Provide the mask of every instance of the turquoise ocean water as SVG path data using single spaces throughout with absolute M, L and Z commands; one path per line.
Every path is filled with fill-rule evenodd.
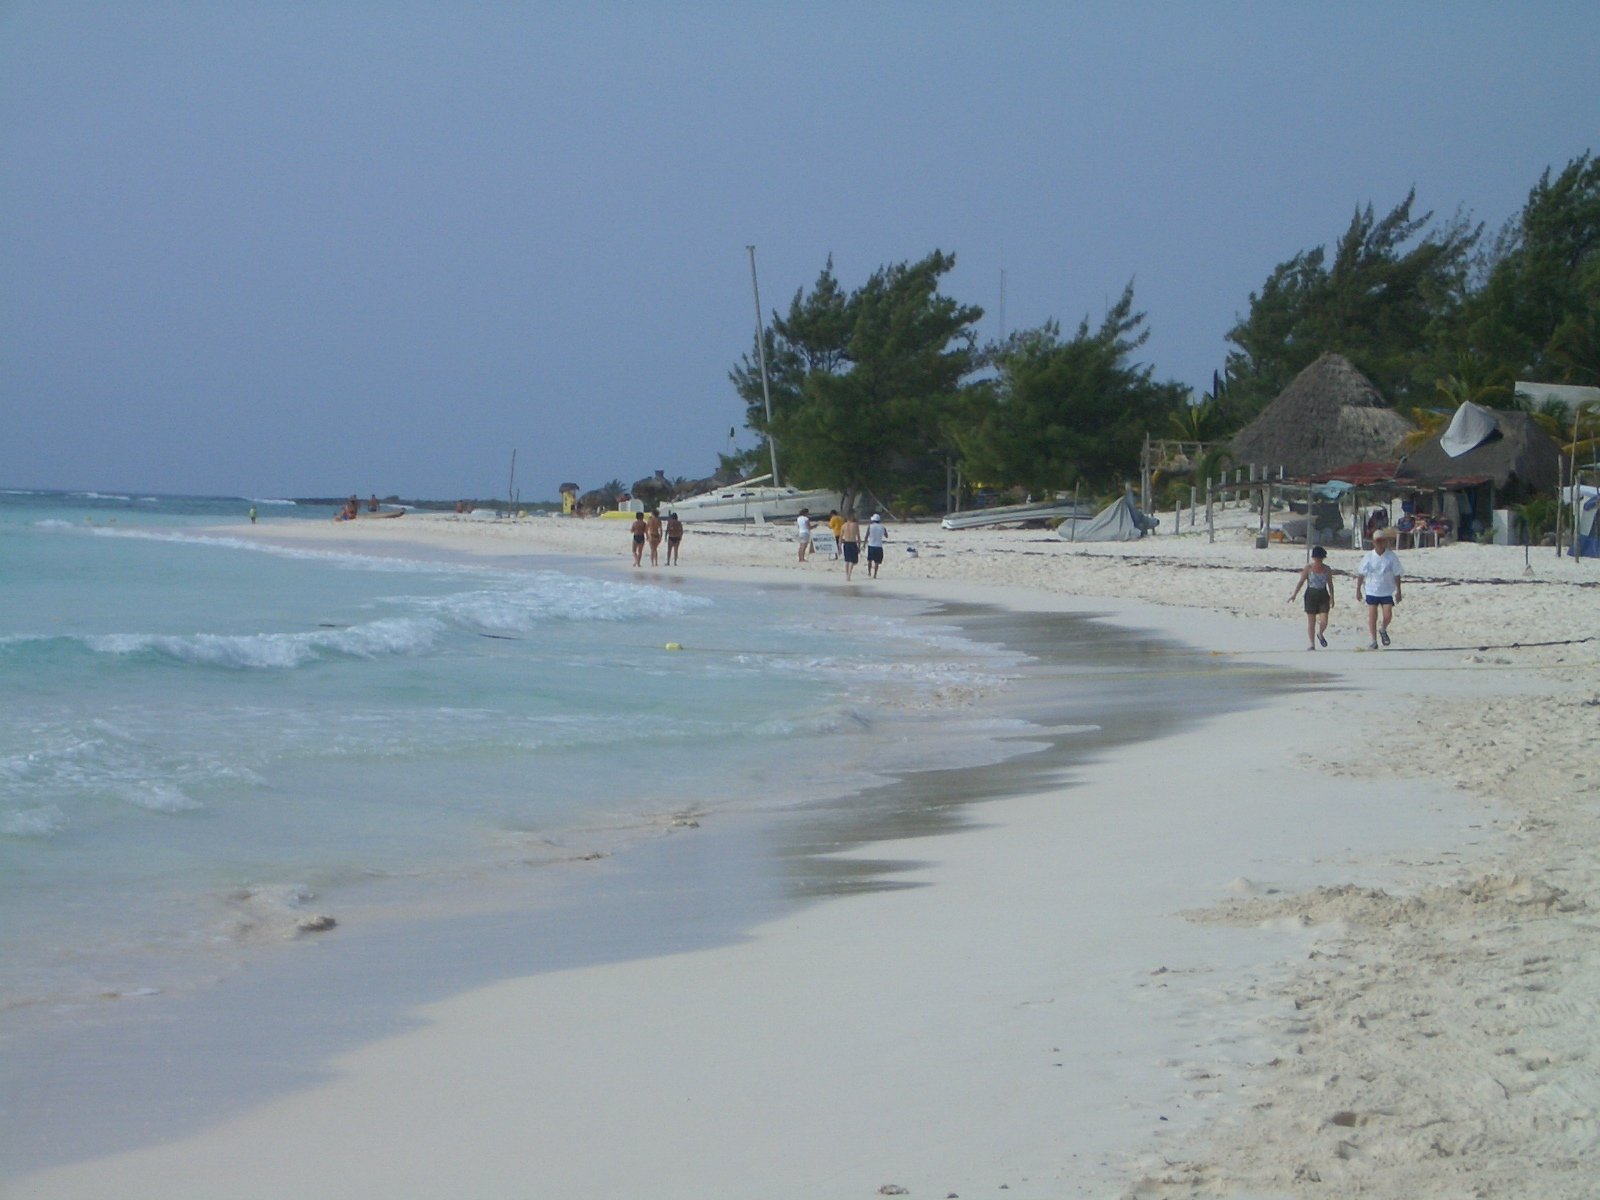
M 206 531 L 242 520 L 251 500 L 15 490 L 0 491 L 0 927 L 0 1009 L 39 1011 L 99 996 L 186 987 L 286 936 L 304 915 L 337 911 L 357 893 L 368 906 L 420 906 L 492 886 L 497 874 L 658 832 L 682 814 L 838 797 L 900 766 L 959 767 L 1006 754 L 993 740 L 1017 727 L 987 720 L 963 700 L 1002 687 L 1018 656 L 942 625 L 902 620 L 886 605 L 846 610 L 795 590 L 704 586 L 654 573 L 638 578 L 559 560 L 480 563 L 333 553 L 217 536 Z M 328 516 L 283 502 L 256 500 L 263 524 Z

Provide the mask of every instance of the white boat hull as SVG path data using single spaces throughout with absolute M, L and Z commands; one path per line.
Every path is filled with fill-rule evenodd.
M 777 520 L 793 520 L 803 508 L 809 509 L 813 516 L 826 517 L 829 510 L 841 508 L 843 498 L 839 493 L 823 490 L 803 491 L 788 487 L 734 485 L 716 491 L 671 502 L 664 506 L 667 512 L 675 512 L 683 523 L 710 522 L 748 522 L 759 523 Z

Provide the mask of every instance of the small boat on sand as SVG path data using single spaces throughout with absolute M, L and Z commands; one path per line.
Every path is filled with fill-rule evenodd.
M 826 515 L 828 511 L 842 507 L 843 496 L 839 493 L 823 489 L 803 490 L 788 486 L 762 485 L 772 477 L 768 474 L 667 503 L 662 508 L 675 512 L 684 523 L 720 521 L 761 523 L 774 520 L 789 520 L 798 516 L 803 507 L 814 515 Z

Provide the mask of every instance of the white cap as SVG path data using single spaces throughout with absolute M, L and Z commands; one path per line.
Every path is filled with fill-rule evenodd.
M 873 522 L 880 522 L 881 519 L 879 514 L 874 513 L 870 519 Z

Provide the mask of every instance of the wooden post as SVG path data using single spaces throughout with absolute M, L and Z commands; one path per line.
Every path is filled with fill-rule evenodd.
M 1193 528 L 1196 521 L 1197 493 L 1197 487 L 1191 486 L 1189 490 L 1190 527 Z
M 1306 561 L 1309 565 L 1314 533 L 1313 508 L 1313 485 L 1308 482 L 1307 487 L 1306 512 Z
M 1572 502 L 1574 510 L 1574 538 L 1575 558 L 1577 553 L 1576 525 L 1578 509 L 1576 503 L 1577 497 L 1575 471 L 1577 422 L 1575 417 L 1572 461 L 1574 466 L 1573 477 L 1565 486 L 1561 480 L 1566 473 L 1566 461 L 1558 452 L 1557 520 L 1555 537 L 1557 558 L 1560 559 L 1566 505 Z M 1569 485 L 1572 491 L 1564 497 Z
M 1141 508 L 1148 513 L 1150 507 L 1151 477 L 1151 467 L 1150 460 L 1151 454 L 1150 437 L 1148 431 L 1144 436 L 1141 458 Z
M 1209 476 L 1206 480 L 1206 509 L 1208 541 L 1214 544 L 1213 488 L 1212 481 Z

